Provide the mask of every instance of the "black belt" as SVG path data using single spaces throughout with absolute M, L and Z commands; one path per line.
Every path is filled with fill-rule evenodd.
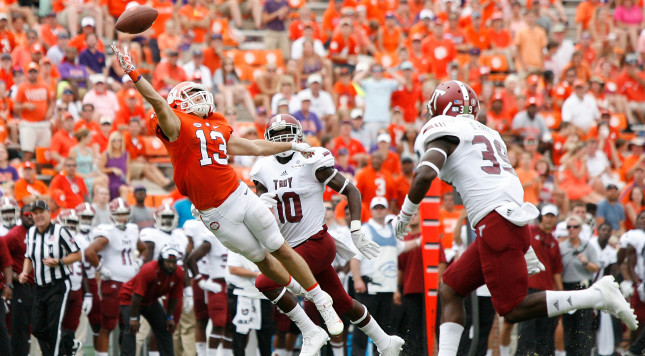
M 63 282 L 67 280 L 68 279 L 58 279 L 46 284 L 38 285 L 35 286 L 38 288 L 49 288 L 54 286 L 59 282 Z

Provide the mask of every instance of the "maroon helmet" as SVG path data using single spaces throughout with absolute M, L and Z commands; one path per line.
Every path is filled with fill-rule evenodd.
M 94 222 L 94 218 L 96 214 L 94 207 L 89 203 L 85 202 L 76 206 L 75 210 L 77 215 L 79 219 L 79 230 L 83 233 L 88 233 L 92 227 Z
M 124 199 L 120 198 L 115 198 L 109 203 L 109 207 L 111 218 L 117 227 L 124 229 L 126 225 L 129 221 L 131 216 L 131 208 L 129 204 Z
M 427 118 L 430 119 L 440 115 L 444 115 L 458 117 L 464 117 L 472 119 L 476 119 L 480 109 L 478 99 L 474 90 L 468 85 L 460 81 L 452 80 L 441 83 L 437 86 L 434 91 L 431 98 L 427 104 Z
M 291 115 L 285 114 L 279 114 L 272 117 L 267 124 L 264 135 L 266 140 L 274 142 L 302 142 L 303 138 L 302 127 L 299 121 Z M 290 151 L 279 153 L 275 156 L 287 156 L 293 153 Z M 288 130 L 288 132 L 280 132 L 280 131 Z

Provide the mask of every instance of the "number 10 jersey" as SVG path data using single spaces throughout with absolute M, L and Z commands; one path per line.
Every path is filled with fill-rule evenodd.
M 280 164 L 274 156 L 264 157 L 258 160 L 252 168 L 251 173 L 251 179 L 260 183 L 266 187 L 269 193 L 274 193 L 278 202 L 277 206 L 273 210 L 276 215 L 281 232 L 288 244 L 293 247 L 302 243 L 321 230 L 324 222 L 325 208 L 323 204 L 323 193 L 326 186 L 316 178 L 315 173 L 318 169 L 326 167 L 334 167 L 334 156 L 326 149 L 317 146 L 312 157 L 306 158 L 299 152 L 295 152 L 290 161 L 285 164 Z
M 415 149 L 422 156 L 426 153 L 427 143 L 445 136 L 457 137 L 460 143 L 444 164 L 440 172 L 440 179 L 454 186 L 461 196 L 468 214 L 470 225 L 474 226 L 491 211 L 507 202 L 512 202 L 522 205 L 524 201 L 524 193 L 522 185 L 507 157 L 507 148 L 498 132 L 472 119 L 440 115 L 433 118 L 424 125 L 415 142 Z

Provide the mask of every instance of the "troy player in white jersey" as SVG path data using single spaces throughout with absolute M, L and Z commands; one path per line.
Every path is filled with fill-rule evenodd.
M 81 345 L 80 341 L 74 339 L 75 333 L 80 321 L 81 311 L 87 313 L 91 308 L 92 300 L 84 268 L 83 261 L 79 260 L 70 265 L 70 272 L 71 291 L 67 303 L 67 307 L 61 327 L 63 344 L 68 346 L 73 350 L 78 350 Z M 77 239 L 79 218 L 74 209 L 64 209 L 57 215 L 57 222 L 68 230 L 73 237 L 82 253 L 88 246 L 87 242 L 82 239 Z M 90 297 L 84 297 L 84 292 L 88 295 Z
M 101 224 L 92 231 L 93 242 L 85 251 L 86 260 L 99 272 L 102 280 L 101 287 L 101 326 L 96 345 L 96 356 L 107 356 L 110 332 L 116 327 L 120 311 L 118 294 L 122 285 L 136 275 L 141 262 L 136 260 L 134 253 L 137 249 L 140 256 L 146 256 L 146 245 L 139 240 L 139 231 L 137 225 L 130 223 L 131 209 L 129 204 L 121 198 L 116 198 L 109 203 L 111 218 L 114 224 Z M 122 324 L 121 331 L 126 329 Z
M 197 275 L 193 275 L 190 268 L 186 268 L 190 277 L 194 277 L 192 281 L 194 307 L 195 321 L 195 345 L 197 356 L 206 356 L 207 349 L 206 342 L 206 330 L 209 318 L 206 300 L 206 293 L 199 285 L 200 279 L 208 280 L 208 260 L 206 256 L 196 261 L 197 269 Z M 193 248 L 199 246 L 212 234 L 208 228 L 200 221 L 195 219 L 185 221 L 183 228 L 184 232 L 190 243 Z
M 94 345 L 96 345 L 96 341 L 100 328 L 101 322 L 100 303 L 100 299 L 98 291 L 98 284 L 96 278 L 96 269 L 89 263 L 85 257 L 85 250 L 92 242 L 92 230 L 95 224 L 95 220 L 96 212 L 91 203 L 80 203 L 75 209 L 79 220 L 78 227 L 78 231 L 74 237 L 79 247 L 83 253 L 83 262 L 87 281 L 89 288 L 89 293 L 87 290 L 84 297 L 84 305 L 83 312 L 87 315 L 90 327 L 92 328 Z M 87 298 L 91 298 L 91 302 L 87 302 Z
M 368 258 L 376 257 L 380 251 L 379 246 L 365 238 L 361 230 L 360 218 L 361 212 L 361 196 L 357 188 L 334 169 L 334 157 L 326 148 L 315 148 L 314 155 L 306 156 L 298 152 L 289 152 L 261 158 L 256 162 L 251 171 L 251 178 L 255 183 L 257 192 L 268 207 L 274 210 L 281 232 L 288 244 L 305 259 L 322 289 L 331 295 L 334 300 L 333 306 L 337 313 L 345 316 L 373 339 L 381 355 L 398 355 L 403 344 L 403 340 L 397 336 L 388 336 L 370 315 L 365 307 L 348 296 L 332 264 L 336 255 L 336 245 L 325 224 L 325 207 L 323 203 L 323 194 L 326 185 L 346 196 L 350 207 L 352 238 L 358 250 Z M 321 342 L 326 343 L 328 336 L 310 320 L 291 295 L 285 295 L 285 289 L 261 274 L 256 280 L 256 287 L 296 323 L 303 335 L 303 347 L 301 355 L 316 354 L 315 348 Z M 276 115 L 269 120 L 265 133 L 265 139 L 276 142 L 302 141 L 302 125 L 290 115 Z
M 8 197 L 0 197 L 0 237 L 5 236 L 9 231 L 13 227 L 20 221 L 19 217 L 20 213 L 20 208 L 18 204 L 15 199 Z
M 212 329 L 208 344 L 208 355 L 215 354 L 217 349 L 221 343 L 223 347 L 223 356 L 232 356 L 232 337 L 234 329 L 232 322 L 232 314 L 228 307 L 228 298 L 225 278 L 227 261 L 228 251 L 212 233 L 198 233 L 201 242 L 198 246 L 196 242 L 193 252 L 188 257 L 186 261 L 187 266 L 198 281 L 198 285 L 202 290 L 206 291 L 206 295 L 208 314 L 212 322 Z M 199 276 L 198 261 L 205 258 L 207 261 L 207 277 Z
M 438 356 L 456 355 L 464 323 L 463 298 L 485 283 L 490 290 L 494 309 L 512 323 L 539 317 L 552 317 L 577 309 L 593 308 L 607 311 L 624 321 L 630 329 L 635 329 L 638 323 L 629 305 L 625 300 L 612 276 L 605 276 L 588 289 L 575 291 L 547 291 L 528 295 L 528 272 L 534 273 L 544 269 L 530 247 L 530 234 L 527 223 L 538 215 L 537 209 L 529 203 L 524 203 L 522 186 L 507 158 L 507 148 L 497 132 L 476 121 L 479 110 L 479 102 L 473 89 L 460 81 L 448 81 L 438 85 L 427 105 L 429 121 L 422 128 L 415 145 L 422 158 L 400 212 L 393 222 L 396 236 L 401 239 L 408 230 L 407 226 L 434 179 L 438 177 L 454 186 L 461 195 L 471 223 L 477 234 L 477 238 L 457 261 L 445 271 L 440 291 L 442 307 Z

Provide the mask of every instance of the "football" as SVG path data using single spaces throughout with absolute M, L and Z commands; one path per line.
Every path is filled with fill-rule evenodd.
M 158 11 L 150 6 L 141 5 L 132 7 L 124 11 L 119 17 L 114 27 L 119 31 L 130 34 L 136 34 L 141 33 L 148 29 L 155 21 L 158 15 Z

